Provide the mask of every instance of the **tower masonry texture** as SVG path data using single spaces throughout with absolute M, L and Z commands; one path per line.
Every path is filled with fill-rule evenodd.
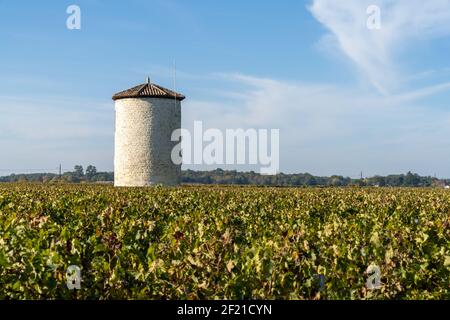
M 171 140 L 172 133 L 177 129 L 181 128 L 181 101 L 186 97 L 175 92 L 152 83 L 148 79 L 146 83 L 118 93 L 113 96 L 115 103 L 115 143 L 114 166 L 114 185 L 118 187 L 138 187 L 158 184 L 167 185 L 176 185 L 180 183 L 181 165 L 174 164 L 171 158 L 172 149 L 180 142 Z

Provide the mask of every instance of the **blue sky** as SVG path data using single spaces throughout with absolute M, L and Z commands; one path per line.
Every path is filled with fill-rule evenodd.
M 177 67 L 177 89 L 188 97 L 183 103 L 183 126 L 189 128 L 195 120 L 202 120 L 206 126 L 221 128 L 280 128 L 280 169 L 284 172 L 308 172 L 319 175 L 339 174 L 349 176 L 400 173 L 410 170 L 425 175 L 450 176 L 450 12 L 450 0 L 382 0 L 240 1 L 179 1 L 169 0 L 93 1 L 24 1 L 0 0 L 0 114 L 0 175 L 37 169 L 53 169 L 61 163 L 67 171 L 77 164 L 94 164 L 101 170 L 113 170 L 114 107 L 110 96 L 116 92 L 140 83 L 150 74 L 153 82 L 172 88 L 172 66 L 175 59 Z M 66 8 L 73 3 L 81 8 L 81 30 L 68 30 Z M 368 30 L 366 8 L 373 3 L 381 8 L 381 30 Z

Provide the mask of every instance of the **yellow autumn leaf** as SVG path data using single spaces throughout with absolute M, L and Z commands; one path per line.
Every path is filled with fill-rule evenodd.
M 231 273 L 235 266 L 235 264 L 233 260 L 229 260 L 226 266 L 226 267 L 229 273 Z
M 444 266 L 450 266 L 450 256 L 445 256 Z

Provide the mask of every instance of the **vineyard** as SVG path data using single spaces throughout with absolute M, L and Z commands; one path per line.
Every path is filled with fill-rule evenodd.
M 185 186 L 177 188 L 153 188 L 115 189 L 110 186 L 84 185 L 0 184 L 0 299 L 392 299 L 450 299 L 450 191 L 441 189 L 395 188 L 288 188 Z M 69 290 L 66 273 L 69 266 L 79 266 L 81 281 L 79 289 Z M 378 266 L 381 285 L 374 289 L 367 288 L 368 267 L 372 265 Z

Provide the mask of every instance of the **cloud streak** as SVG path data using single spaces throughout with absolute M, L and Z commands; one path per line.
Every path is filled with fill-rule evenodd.
M 438 37 L 448 36 L 450 32 L 450 0 L 431 0 L 427 1 L 417 0 L 348 0 L 344 1 L 324 0 L 313 0 L 309 8 L 314 17 L 327 29 L 333 38 L 336 46 L 341 52 L 351 60 L 380 93 L 387 95 L 398 90 L 398 84 L 402 77 L 402 70 L 398 67 L 399 63 L 398 59 L 400 53 L 408 49 L 412 50 L 422 42 Z M 378 5 L 381 10 L 381 30 L 369 30 L 366 25 L 368 17 L 366 11 L 369 5 Z

